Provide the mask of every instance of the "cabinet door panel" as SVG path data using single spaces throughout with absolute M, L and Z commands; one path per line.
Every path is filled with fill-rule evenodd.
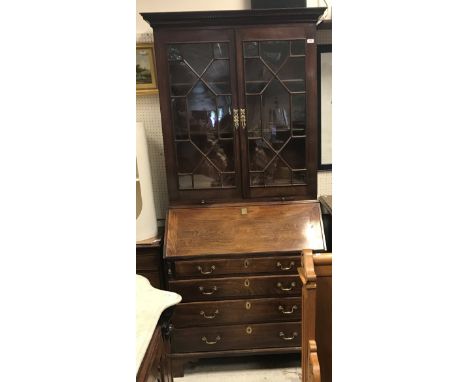
M 250 197 L 305 197 L 316 198 L 317 181 L 316 177 L 317 161 L 316 81 L 315 74 L 316 48 L 313 42 L 316 27 L 303 25 L 291 27 L 259 28 L 242 28 L 237 31 L 238 43 L 237 43 L 239 75 L 239 94 L 241 108 L 245 108 L 246 118 L 245 129 L 241 129 L 243 178 L 244 195 Z
M 233 110 L 237 108 L 237 80 L 235 70 L 235 57 L 234 34 L 233 30 L 177 31 L 170 30 L 156 35 L 158 56 L 157 62 L 160 81 L 161 107 L 169 193 L 171 200 L 203 200 L 241 197 L 240 152 L 238 138 L 233 119 Z

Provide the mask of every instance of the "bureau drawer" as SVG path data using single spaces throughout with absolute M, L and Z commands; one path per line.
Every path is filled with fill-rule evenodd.
M 148 250 L 137 249 L 136 254 L 136 270 L 159 270 L 161 267 L 161 257 L 154 249 Z
M 169 289 L 181 295 L 183 301 L 198 301 L 218 299 L 223 299 L 229 297 L 241 297 L 262 296 L 266 297 L 285 296 L 297 296 L 301 294 L 301 285 L 299 276 L 295 275 L 286 275 L 282 276 L 263 276 L 219 278 L 169 281 Z
M 285 297 L 283 298 L 274 298 L 254 299 L 201 302 L 183 303 L 176 306 L 171 320 L 175 327 L 180 328 L 198 326 L 223 325 L 230 324 L 271 322 L 301 320 L 301 297 Z
M 172 353 L 179 353 L 227 350 L 250 349 L 300 346 L 301 342 L 301 326 L 300 322 L 284 322 L 282 323 L 274 323 L 210 327 L 175 329 L 172 335 Z
M 300 255 L 287 256 L 280 255 L 272 256 L 248 256 L 240 258 L 192 260 L 181 260 L 176 262 L 174 266 L 175 274 L 175 278 L 192 277 L 215 277 L 219 275 L 255 273 L 266 273 L 293 274 L 297 273 L 297 269 L 301 263 Z

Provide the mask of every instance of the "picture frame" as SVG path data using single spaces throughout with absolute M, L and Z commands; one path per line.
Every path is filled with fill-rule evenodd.
M 141 43 L 136 45 L 136 95 L 158 94 L 157 75 L 155 64 L 155 55 L 153 43 Z
M 319 147 L 318 153 L 319 159 L 319 170 L 332 171 L 332 121 L 331 98 L 332 70 L 331 72 L 332 58 L 332 44 L 324 44 L 317 47 L 317 67 L 318 89 L 318 95 Z

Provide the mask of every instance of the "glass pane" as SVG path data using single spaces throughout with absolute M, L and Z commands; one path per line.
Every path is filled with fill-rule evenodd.
M 274 153 L 262 139 L 256 140 L 249 140 L 249 166 L 250 170 L 259 171 L 264 169 L 274 157 Z
M 245 59 L 245 70 L 246 92 L 249 93 L 261 93 L 273 76 L 270 70 L 258 59 Z
M 217 117 L 219 129 L 219 138 L 223 139 L 233 138 L 233 131 L 232 108 L 231 106 L 232 102 L 231 96 L 217 96 Z
M 306 122 L 306 98 L 305 94 L 295 94 L 291 96 L 292 100 L 292 111 L 291 115 L 293 131 L 293 136 L 300 136 L 305 134 Z
M 249 137 L 261 137 L 261 96 L 246 96 L 246 108 L 247 128 Z
M 177 166 L 179 174 L 183 174 L 192 173 L 194 168 L 199 164 L 203 156 L 199 152 L 193 145 L 192 143 L 188 142 L 176 142 L 177 158 Z
M 293 171 L 293 183 L 296 184 L 307 184 L 306 178 L 307 180 L 306 171 Z
M 230 78 L 229 44 L 225 42 L 212 42 L 208 43 L 176 44 L 168 46 L 168 57 L 170 76 L 172 122 L 176 148 L 176 163 L 180 189 L 197 189 L 219 187 L 235 187 L 236 176 L 235 171 L 234 132 L 232 117 L 232 102 Z
M 305 40 L 295 40 L 291 41 L 291 54 L 294 55 L 305 55 Z
M 184 61 L 200 76 L 213 58 L 213 51 L 211 43 L 193 43 L 191 44 L 176 44 L 168 46 L 168 57 L 169 61 Z
M 249 178 L 251 187 L 264 187 L 297 184 L 305 184 L 307 178 L 305 169 L 306 165 L 306 133 L 305 56 L 305 39 L 288 41 L 262 41 L 257 44 L 250 42 L 244 42 L 244 69 L 245 77 L 247 125 L 249 142 Z M 257 48 L 261 59 L 253 58 L 257 52 Z
M 244 42 L 244 57 L 258 57 L 259 53 L 258 48 L 258 42 Z
M 222 174 L 222 186 L 225 187 L 231 187 L 235 186 L 235 174 Z
M 171 90 L 171 94 L 175 96 L 185 96 L 190 89 L 198 78 L 196 74 L 183 62 L 171 62 L 169 66 L 169 70 Z
M 262 102 L 263 111 L 262 115 L 263 125 L 263 136 L 265 140 L 269 141 L 272 146 L 277 150 L 281 148 L 290 136 L 290 130 L 289 117 L 290 111 L 289 94 L 280 82 L 274 79 L 267 88 L 263 96 Z
M 250 185 L 253 186 L 264 186 L 265 184 L 265 177 L 263 172 L 261 173 L 251 173 L 250 176 Z
M 197 189 L 217 187 L 221 187 L 221 178 L 219 172 L 215 168 L 208 160 L 204 159 L 198 168 L 195 169 L 194 174 L 194 188 Z
M 305 138 L 292 138 L 286 145 L 282 150 L 280 154 L 281 158 L 293 169 L 306 169 L 305 156 L 306 145 Z
M 223 172 L 227 172 L 234 171 L 234 162 L 233 143 L 232 139 L 227 141 L 222 141 L 212 142 L 212 149 L 207 155 L 210 160 L 216 167 L 219 171 Z
M 228 44 L 226 43 L 214 43 L 213 46 L 214 58 L 220 59 L 223 58 L 228 58 Z
M 172 112 L 173 124 L 175 132 L 175 139 L 189 139 L 188 130 L 187 120 L 186 103 L 185 98 L 172 98 L 171 101 Z
M 209 150 L 208 140 L 213 140 L 217 139 L 217 132 L 216 128 L 217 122 L 217 112 L 216 97 L 207 87 L 202 81 L 198 81 L 198 82 L 187 97 L 188 110 L 189 114 L 190 133 L 192 141 L 205 153 Z
M 179 189 L 192 189 L 192 175 L 179 175 Z
M 290 46 L 289 45 L 289 41 L 261 41 L 260 44 L 260 55 L 269 67 L 276 73 L 289 55 Z
M 294 57 L 288 59 L 288 60 L 279 72 L 278 76 L 288 88 L 291 91 L 297 92 L 300 91 L 305 91 L 305 57 Z
M 278 157 L 276 157 L 267 168 L 265 171 L 265 185 L 282 185 L 291 183 L 291 172 L 287 165 Z
M 215 60 L 210 66 L 203 76 L 203 78 L 213 90 L 215 92 L 218 94 L 223 94 L 230 93 L 230 85 L 229 60 Z

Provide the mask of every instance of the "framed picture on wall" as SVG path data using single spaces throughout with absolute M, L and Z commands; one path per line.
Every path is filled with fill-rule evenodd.
M 136 49 L 136 95 L 154 94 L 158 93 L 157 84 L 157 79 L 155 67 L 155 57 L 153 44 L 149 43 L 142 44 L 137 44 Z
M 318 99 L 319 121 L 319 170 L 332 170 L 332 45 L 319 45 L 317 49 L 318 51 L 318 85 L 319 95 Z

